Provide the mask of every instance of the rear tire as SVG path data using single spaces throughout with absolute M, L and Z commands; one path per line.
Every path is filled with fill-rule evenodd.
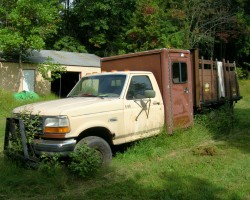
M 102 160 L 102 164 L 105 165 L 106 165 L 110 163 L 112 159 L 112 151 L 109 144 L 103 139 L 99 137 L 95 136 L 89 136 L 82 139 L 76 144 L 75 151 L 76 151 L 78 147 L 84 144 L 87 144 L 87 146 L 96 150 L 99 152 Z

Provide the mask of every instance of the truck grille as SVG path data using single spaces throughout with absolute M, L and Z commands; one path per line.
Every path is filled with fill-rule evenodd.
M 25 132 L 26 133 L 34 135 L 39 135 L 43 134 L 43 117 L 35 115 L 23 115 L 21 116 L 15 116 L 14 120 L 12 121 L 14 122 L 16 127 L 18 128 L 19 126 L 19 122 L 20 118 L 22 120 L 24 124 Z

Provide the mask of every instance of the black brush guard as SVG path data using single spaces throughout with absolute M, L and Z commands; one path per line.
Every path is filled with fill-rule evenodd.
M 14 151 L 14 157 L 16 157 L 25 161 L 25 163 L 31 166 L 35 166 L 39 161 L 39 159 L 35 154 L 31 144 L 28 143 L 27 137 L 25 133 L 25 128 L 24 123 L 21 119 L 7 118 L 6 119 L 5 137 L 4 142 L 4 154 L 8 156 L 10 156 L 12 152 L 11 146 L 11 142 L 19 140 L 20 141 L 21 141 L 22 150 L 21 152 L 17 151 Z M 18 133 L 17 128 L 18 127 L 19 127 L 20 133 Z

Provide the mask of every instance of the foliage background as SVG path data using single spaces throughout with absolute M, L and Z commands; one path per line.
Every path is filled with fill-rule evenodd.
M 244 69 L 250 69 L 246 63 L 250 63 L 250 11 L 248 0 L 210 0 L 206 1 L 194 0 L 125 0 L 121 1 L 111 0 L 54 0 L 50 1 L 42 0 L 0 0 L 0 50 L 20 55 L 27 54 L 29 49 L 50 49 L 77 52 L 86 52 L 93 53 L 99 56 L 107 56 L 125 53 L 141 51 L 159 48 L 180 48 L 184 49 L 199 48 L 201 55 L 207 58 L 213 57 L 220 60 L 224 58 L 231 61 L 235 61 Z

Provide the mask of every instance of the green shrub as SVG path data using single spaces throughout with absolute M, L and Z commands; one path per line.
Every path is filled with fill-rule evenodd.
M 102 164 L 101 158 L 99 153 L 94 149 L 89 147 L 85 144 L 80 146 L 77 149 L 77 151 L 71 153 L 69 157 L 69 162 L 67 166 L 70 172 L 71 172 L 74 174 L 84 178 L 88 176 L 92 175 L 99 170 Z
M 236 69 L 238 79 L 248 79 L 249 77 L 249 72 L 245 69 L 243 69 L 239 67 Z
M 23 123 L 23 129 L 25 130 L 22 130 L 21 129 L 18 124 L 15 123 L 15 133 L 9 135 L 8 145 L 6 151 L 5 150 L 6 155 L 10 157 L 11 158 L 16 159 L 17 156 L 23 156 L 24 152 L 24 144 L 28 151 L 29 156 L 36 157 L 32 147 L 33 140 L 34 138 L 34 134 L 42 129 L 40 126 L 40 119 L 39 115 L 31 115 L 31 111 L 28 110 L 24 110 L 18 114 L 14 114 L 15 118 L 21 120 L 19 121 Z M 23 131 L 24 131 L 26 138 L 22 138 L 22 131 Z
M 57 174 L 62 167 L 63 162 L 61 161 L 60 160 L 60 155 L 58 154 L 50 155 L 44 154 L 40 156 L 40 162 L 38 168 L 38 170 L 46 174 L 47 175 L 52 175 L 52 176 Z
M 205 112 L 201 114 L 197 114 L 195 117 L 195 123 L 199 124 L 208 129 L 212 133 L 216 135 L 229 134 L 235 122 L 233 110 L 233 108 L 230 102 L 226 102 L 226 103 L 217 109 L 211 109 L 204 111 Z

